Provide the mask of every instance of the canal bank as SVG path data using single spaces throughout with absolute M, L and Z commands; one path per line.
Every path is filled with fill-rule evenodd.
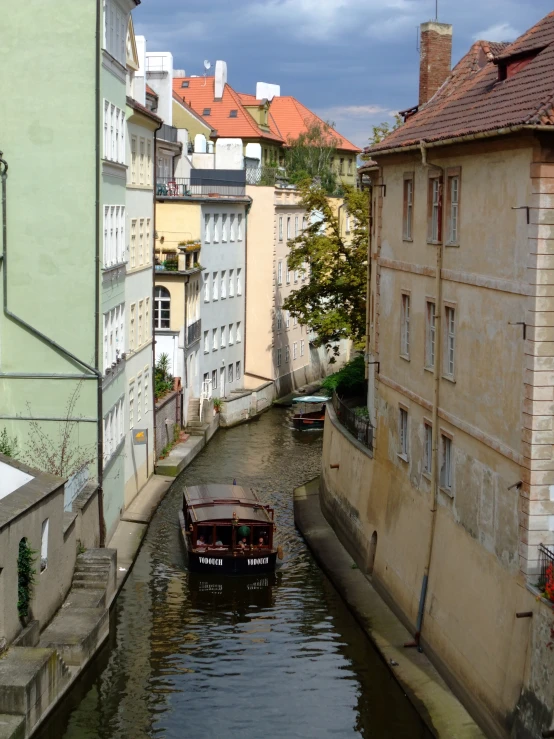
M 128 737 L 182 737 L 184 724 L 208 738 L 224 735 L 257 738 L 261 731 L 275 739 L 372 736 L 376 739 L 429 739 L 430 733 L 310 553 L 294 527 L 292 489 L 316 475 L 321 465 L 321 433 L 298 433 L 290 428 L 289 412 L 274 409 L 253 422 L 218 432 L 162 498 L 149 526 L 145 522 L 150 513 L 137 505 L 131 520 L 122 522 L 118 531 L 119 540 L 109 542 L 129 558 L 140 539 L 142 545 L 131 570 L 123 559 L 117 578 L 127 578 L 112 609 L 110 636 L 76 686 L 38 733 L 39 739 L 121 739 Z M 276 508 L 280 542 L 286 550 L 286 562 L 275 576 L 226 580 L 194 576 L 187 572 L 177 521 L 184 486 L 208 481 L 226 483 L 235 478 L 242 485 L 254 488 L 262 500 Z
M 463 706 L 453 694 L 425 655 L 414 648 L 407 648 L 403 645 L 413 641 L 412 636 L 376 592 L 368 579 L 356 566 L 322 513 L 319 498 L 320 479 L 316 478 L 294 490 L 294 511 L 295 523 L 304 537 L 316 560 L 335 586 L 368 636 L 392 671 L 405 692 L 409 696 L 434 736 L 449 739 L 476 739 L 485 736 Z

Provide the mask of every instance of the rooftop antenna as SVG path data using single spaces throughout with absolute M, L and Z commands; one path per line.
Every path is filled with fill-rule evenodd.
M 207 74 L 211 67 L 211 62 L 208 60 L 204 60 L 204 63 L 203 61 L 205 71 L 204 76 L 205 80 L 203 86 L 206 86 L 207 78 Z
M 435 21 L 438 22 L 438 0 L 435 0 Z

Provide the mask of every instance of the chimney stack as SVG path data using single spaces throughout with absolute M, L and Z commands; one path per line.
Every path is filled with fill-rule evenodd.
M 435 93 L 447 79 L 451 71 L 452 39 L 452 25 L 432 21 L 421 24 L 419 96 L 419 106 L 425 104 Z
M 227 82 L 227 65 L 225 61 L 218 60 L 215 65 L 214 98 L 216 100 L 221 100 L 223 96 L 224 89 Z

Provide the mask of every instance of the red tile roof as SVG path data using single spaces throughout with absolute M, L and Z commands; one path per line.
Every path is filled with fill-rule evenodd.
M 209 128 L 210 128 L 213 134 L 217 136 L 217 132 L 208 121 L 208 120 L 200 115 L 187 103 L 183 97 L 174 91 L 173 90 L 172 96 L 174 101 L 175 101 L 188 111 L 194 117 Z
M 146 85 L 146 93 L 156 97 L 157 98 L 158 98 L 158 94 L 147 84 Z
M 243 107 L 240 97 L 227 83 L 224 89 L 222 99 L 218 101 L 214 100 L 214 77 L 200 77 L 196 78 L 173 78 L 173 90 L 189 104 L 192 109 L 206 120 L 216 130 L 219 137 L 231 138 L 235 137 L 272 140 L 282 144 L 282 140 L 278 134 L 262 130 L 250 115 Z M 230 118 L 230 110 L 237 110 L 237 117 Z M 183 80 L 188 82 L 188 88 L 181 87 Z M 204 115 L 203 111 L 209 107 L 210 115 Z
M 273 97 L 270 108 L 270 116 L 281 135 L 286 143 L 290 139 L 296 139 L 302 133 L 308 131 L 308 126 L 314 122 L 324 123 L 321 119 L 292 96 Z M 341 150 L 359 153 L 360 149 L 343 137 L 337 132 L 332 129 L 331 134 L 335 141 L 337 148 Z
M 381 142 L 364 150 L 373 155 L 394 148 L 414 145 L 422 141 L 431 142 L 521 125 L 554 124 L 554 12 L 547 16 L 511 44 L 497 44 L 492 42 L 478 41 L 454 68 L 449 78 L 425 106 L 421 108 Z M 528 63 L 506 79 L 499 79 L 499 63 L 504 65 L 513 55 L 537 53 Z

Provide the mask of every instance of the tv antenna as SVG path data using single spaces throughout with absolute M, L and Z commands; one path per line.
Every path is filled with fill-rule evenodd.
M 438 0 L 435 0 L 435 21 L 438 22 Z
M 211 67 L 211 63 L 210 61 L 206 59 L 203 63 L 205 71 L 204 75 L 205 81 L 203 86 L 206 86 L 206 81 L 207 74 Z

